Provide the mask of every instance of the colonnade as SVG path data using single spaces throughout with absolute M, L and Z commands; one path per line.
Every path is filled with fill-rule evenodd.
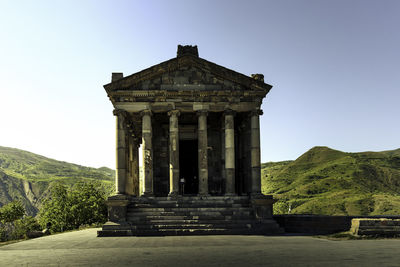
M 128 178 L 127 153 L 127 131 L 125 126 L 126 114 L 120 110 L 115 110 L 114 114 L 116 117 L 116 194 L 132 194 L 135 190 L 129 189 L 132 187 Z M 179 191 L 179 174 L 180 170 L 179 161 L 179 122 L 180 110 L 172 110 L 168 112 L 169 122 L 169 197 L 177 196 Z M 143 185 L 143 196 L 154 196 L 153 185 L 153 157 L 152 134 L 152 110 L 143 110 L 140 114 L 142 118 L 142 143 L 144 180 Z M 224 113 L 225 137 L 225 172 L 226 182 L 225 195 L 235 195 L 235 134 L 234 121 L 235 111 L 227 109 Z M 198 158 L 199 196 L 208 196 L 208 165 L 207 152 L 208 148 L 207 125 L 208 110 L 197 110 L 198 126 L 197 132 L 198 136 Z M 256 195 L 261 194 L 261 182 L 260 139 L 259 116 L 263 113 L 260 109 L 250 112 L 251 136 L 250 135 L 251 156 L 251 194 Z M 138 144 L 133 141 L 129 145 L 129 159 L 135 161 L 133 169 L 134 175 L 138 180 L 139 173 L 137 153 Z

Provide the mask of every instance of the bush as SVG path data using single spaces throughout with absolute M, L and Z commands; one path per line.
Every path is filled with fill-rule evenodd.
M 25 214 L 25 210 L 21 202 L 17 201 L 16 201 L 9 203 L 0 208 L 0 223 L 4 224 L 12 222 L 20 218 Z
M 27 229 L 33 229 L 34 225 L 34 222 L 36 222 L 36 228 L 38 225 L 36 221 L 33 217 L 29 217 L 21 218 L 25 215 L 25 210 L 21 203 L 21 202 L 16 201 L 8 204 L 0 208 L 0 241 L 5 241 L 22 238 L 26 237 Z
M 28 237 L 28 233 L 34 231 L 41 231 L 42 229 L 38 221 L 33 217 L 29 216 L 26 216 L 21 219 L 16 220 L 14 223 L 15 229 L 13 233 L 13 235 L 14 235 L 12 239 L 17 239 L 26 238 Z

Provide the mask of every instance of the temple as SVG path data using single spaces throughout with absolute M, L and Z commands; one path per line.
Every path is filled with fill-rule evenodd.
M 263 99 L 273 86 L 265 83 L 263 74 L 254 74 L 250 77 L 210 62 L 199 57 L 197 46 L 179 46 L 176 57 L 134 74 L 124 77 L 122 73 L 113 73 L 111 82 L 104 87 L 114 107 L 114 114 L 116 118 L 116 194 L 108 199 L 109 220 L 97 234 L 101 236 L 146 235 L 215 234 L 255 233 L 260 234 L 277 233 L 282 231 L 272 218 L 273 197 L 261 194 L 260 133 L 259 117 L 263 114 L 260 108 Z M 139 153 L 142 153 L 142 166 L 139 168 Z

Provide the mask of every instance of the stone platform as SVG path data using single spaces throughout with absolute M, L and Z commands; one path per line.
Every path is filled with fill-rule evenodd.
M 177 266 L 181 267 L 204 266 L 208 267 L 235 266 L 321 266 L 325 267 L 350 266 L 398 266 L 400 261 L 400 239 L 342 240 L 331 240 L 306 236 L 288 236 L 232 235 L 196 236 L 131 237 L 127 238 L 114 237 L 102 238 L 96 237 L 96 232 L 101 229 L 87 229 L 87 230 L 62 233 L 29 240 L 0 247 L 0 266 L 40 266 L 59 266 L 156 266 L 161 267 Z
M 180 197 L 176 198 L 160 197 L 156 197 L 152 198 L 148 197 L 130 198 L 125 203 L 122 199 L 115 200 L 117 204 L 126 203 L 125 217 L 123 207 L 109 205 L 110 218 L 114 218 L 113 220 L 106 223 L 98 233 L 99 237 L 110 236 L 156 236 L 191 235 L 212 235 L 253 234 L 258 235 L 279 234 L 284 232 L 272 218 L 272 206 L 273 200 L 268 196 L 263 196 L 263 198 L 252 199 L 246 196 L 214 196 L 202 197 L 196 196 L 194 197 Z M 113 212 L 118 215 L 113 217 Z

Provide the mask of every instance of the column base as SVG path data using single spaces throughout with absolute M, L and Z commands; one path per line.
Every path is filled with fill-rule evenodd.
M 122 223 L 126 221 L 126 216 L 127 206 L 129 203 L 129 197 L 126 195 L 121 194 L 117 194 L 109 197 L 106 202 L 108 209 L 108 221 L 118 223 Z
M 266 195 L 265 195 L 260 192 L 253 192 L 251 193 L 250 194 L 250 198 L 255 199 L 262 199 L 266 198 Z
M 180 196 L 178 192 L 171 192 L 168 194 L 168 198 L 175 199 L 179 197 Z
M 277 201 L 270 195 L 262 195 L 262 197 L 254 198 L 253 199 L 252 197 L 251 204 L 254 209 L 256 217 L 259 221 L 262 221 L 268 219 L 272 219 L 273 213 L 273 204 Z
M 145 192 L 140 196 L 143 197 L 154 197 L 154 193 L 150 192 Z

